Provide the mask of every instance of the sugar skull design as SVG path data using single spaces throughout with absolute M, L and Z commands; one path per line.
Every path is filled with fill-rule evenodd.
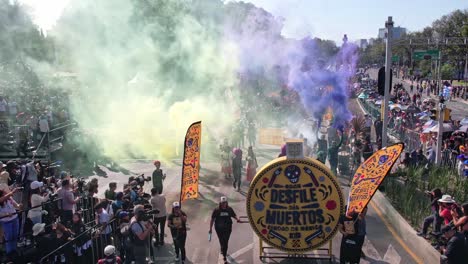
M 298 182 L 300 177 L 301 171 L 299 167 L 295 165 L 291 165 L 285 168 L 284 175 L 288 178 L 290 182 L 294 184 Z

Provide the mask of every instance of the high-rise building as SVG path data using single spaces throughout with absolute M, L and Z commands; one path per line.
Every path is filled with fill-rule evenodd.
M 402 27 L 394 27 L 393 30 L 393 37 L 394 39 L 398 39 L 402 37 L 407 34 L 406 33 L 407 29 Z M 383 39 L 386 38 L 386 28 L 380 28 L 378 33 L 378 37 L 379 39 Z
M 362 49 L 366 49 L 369 44 L 367 39 L 360 39 L 356 41 L 357 46 Z

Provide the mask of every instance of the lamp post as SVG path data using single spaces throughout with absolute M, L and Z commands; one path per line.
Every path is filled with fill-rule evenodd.
M 444 115 L 446 104 L 445 106 L 444 101 L 445 101 L 442 96 L 440 99 L 439 106 L 438 126 L 437 142 L 436 157 L 436 162 L 435 160 L 436 165 L 440 165 L 441 164 L 442 156 L 442 139 L 444 120 Z
M 388 111 L 390 94 L 391 62 L 392 58 L 391 45 L 393 25 L 392 17 L 389 15 L 388 20 L 385 24 L 385 26 L 387 29 L 386 52 L 385 71 L 385 86 L 383 106 L 383 111 L 382 142 L 382 148 L 387 147 L 387 133 L 388 115 Z

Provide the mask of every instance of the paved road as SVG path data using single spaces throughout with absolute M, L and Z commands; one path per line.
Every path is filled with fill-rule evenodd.
M 220 175 L 218 161 L 203 161 L 200 180 L 200 191 L 202 195 L 198 200 L 184 202 L 183 209 L 187 214 L 190 229 L 188 233 L 187 250 L 188 263 L 198 263 L 202 264 L 223 263 L 219 251 L 219 246 L 215 233 L 211 242 L 208 242 L 208 235 L 209 223 L 212 209 L 216 206 L 220 196 L 227 195 L 230 203 L 239 216 L 246 216 L 245 203 L 245 192 L 249 186 L 243 186 L 244 192 L 239 193 L 234 191 L 231 181 Z M 367 220 L 367 226 L 368 238 L 364 246 L 364 253 L 369 257 L 360 263 L 417 263 L 396 240 L 389 231 L 374 208 L 370 205 Z M 230 263 L 261 263 L 258 258 L 258 238 L 255 237 L 249 224 L 235 224 L 229 246 Z M 173 201 L 178 200 L 180 188 L 180 161 L 175 161 L 170 164 L 163 164 L 162 168 L 167 174 L 164 189 L 168 202 L 168 209 Z M 114 181 L 118 183 L 119 191 L 130 175 L 121 173 L 111 172 L 104 168 L 109 173 L 107 178 L 99 177 L 99 196 L 102 196 L 109 182 Z M 156 263 L 175 263 L 171 238 L 167 231 L 166 245 L 156 250 Z M 144 173 L 149 176 L 153 170 L 152 161 L 127 161 L 119 165 L 134 173 Z M 262 148 L 256 150 L 259 166 L 263 165 L 277 155 L 279 148 L 262 146 Z M 267 263 L 328 263 L 325 261 L 275 260 Z M 338 260 L 341 235 L 337 234 L 333 241 L 333 254 Z M 347 184 L 346 180 L 341 179 L 344 193 L 347 193 Z M 149 185 L 144 188 L 150 189 Z
M 452 119 L 455 120 L 460 120 L 466 117 L 468 117 L 468 102 L 460 98 L 456 98 L 451 101 L 446 102 L 447 107 L 451 109 L 452 109 Z M 410 86 L 411 82 L 407 80 L 403 80 L 398 78 L 393 77 L 393 84 L 400 83 L 402 83 L 405 89 L 409 92 L 410 90 Z M 378 75 L 378 69 L 370 69 L 368 72 L 371 78 L 376 80 Z M 428 98 L 425 92 L 423 94 L 423 99 L 429 98 L 432 99 L 438 100 L 437 96 L 431 94 Z

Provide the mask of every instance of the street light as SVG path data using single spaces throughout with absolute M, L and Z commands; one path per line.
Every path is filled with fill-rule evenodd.
M 385 70 L 385 86 L 383 106 L 383 113 L 382 142 L 382 148 L 387 147 L 387 132 L 388 116 L 388 112 L 390 93 L 391 66 L 392 54 L 391 50 L 392 34 L 394 24 L 390 15 L 388 21 L 384 24 L 387 29 L 386 53 Z

